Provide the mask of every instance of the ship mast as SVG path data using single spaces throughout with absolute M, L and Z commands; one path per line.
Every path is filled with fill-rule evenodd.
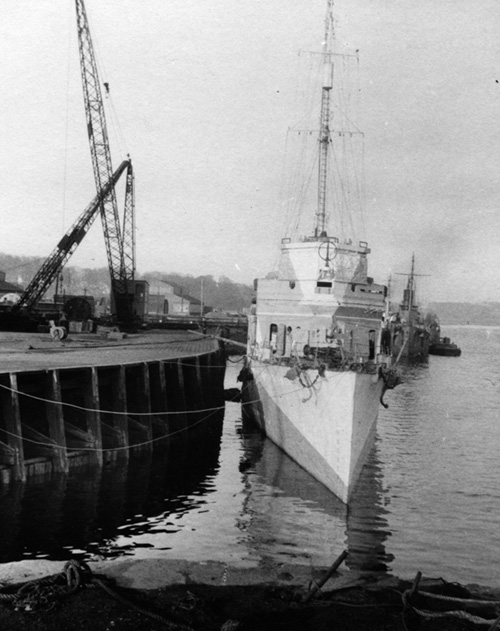
M 413 252 L 412 257 L 411 268 L 411 272 L 408 281 L 408 304 L 409 314 L 411 314 L 413 309 L 414 297 L 415 286 L 414 281 L 414 264 L 415 256 Z
M 403 294 L 403 301 L 401 305 L 403 309 L 408 311 L 408 320 L 411 326 L 414 315 L 413 311 L 415 306 L 416 284 L 415 278 L 417 277 L 429 276 L 425 274 L 415 274 L 415 253 L 412 254 L 411 269 L 410 274 L 404 273 L 398 273 L 396 274 L 406 276 L 408 279 L 406 288 Z
M 316 215 L 315 237 L 319 237 L 326 232 L 326 198 L 327 178 L 330 137 L 330 101 L 331 97 L 330 93 L 333 86 L 333 55 L 334 23 L 333 12 L 334 0 L 328 0 L 325 22 L 325 35 L 323 43 L 323 77 L 320 122 L 320 126 L 319 141 L 320 145 L 318 175 L 318 203 Z

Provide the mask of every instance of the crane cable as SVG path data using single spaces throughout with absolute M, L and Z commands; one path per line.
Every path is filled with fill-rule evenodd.
M 107 70 L 100 51 L 98 31 L 95 27 L 91 15 L 87 14 L 87 19 L 92 36 L 92 41 L 94 49 L 94 55 L 100 81 L 105 88 L 105 92 L 103 101 L 109 101 L 110 107 L 107 109 L 110 114 L 112 132 L 116 143 L 120 150 L 120 155 L 128 155 L 129 153 L 126 141 L 113 100 L 109 82 L 102 82 L 100 78 L 108 76 Z M 111 150 L 111 142 L 110 144 L 110 152 Z

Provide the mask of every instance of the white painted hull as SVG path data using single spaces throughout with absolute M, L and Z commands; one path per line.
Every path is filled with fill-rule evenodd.
M 319 377 L 313 387 L 304 387 L 297 378 L 292 381 L 285 377 L 290 368 L 252 360 L 251 366 L 253 379 L 244 381 L 242 391 L 244 410 L 250 414 L 268 437 L 301 466 L 343 501 L 347 503 L 353 490 L 373 439 L 383 385 L 383 380 L 376 374 L 359 373 L 352 371 L 326 371 L 324 377 Z

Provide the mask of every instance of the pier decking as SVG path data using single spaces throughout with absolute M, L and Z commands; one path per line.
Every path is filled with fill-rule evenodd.
M 129 448 L 152 449 L 153 444 L 172 433 L 187 430 L 194 426 L 207 425 L 224 403 L 223 382 L 225 367 L 224 353 L 217 341 L 184 331 L 147 331 L 142 333 L 123 336 L 117 333 L 97 334 L 72 334 L 64 341 L 55 340 L 48 334 L 0 333 L 0 481 L 24 480 L 28 474 L 50 471 L 67 471 L 80 457 L 100 465 L 105 457 L 128 457 Z

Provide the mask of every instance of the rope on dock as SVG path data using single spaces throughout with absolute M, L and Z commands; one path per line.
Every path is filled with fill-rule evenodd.
M 409 610 L 425 619 L 455 618 L 480 626 L 488 626 L 488 631 L 493 631 L 499 628 L 500 621 L 499 612 L 500 601 L 457 597 L 444 595 L 418 589 L 419 584 L 422 574 L 418 571 L 411 588 L 402 593 L 403 609 L 403 623 L 406 630 L 405 616 Z M 419 600 L 428 602 L 428 607 L 424 609 L 422 605 L 416 605 Z M 482 610 L 483 615 L 495 615 L 495 618 L 486 618 L 478 614 L 478 610 Z M 435 611 L 430 609 L 433 605 L 441 610 Z M 450 609 L 442 609 L 448 604 L 450 605 Z
M 10 602 L 16 610 L 20 610 L 26 612 L 32 612 L 38 609 L 52 609 L 55 605 L 57 600 L 61 599 L 73 593 L 83 585 L 86 579 L 88 566 L 74 562 L 68 562 L 65 566 L 63 572 L 55 575 L 24 583 L 16 587 L 15 591 L 0 592 L 0 602 Z
M 0 588 L 0 603 L 9 603 L 16 611 L 31 613 L 42 610 L 47 611 L 53 610 L 61 600 L 86 587 L 98 587 L 122 604 L 162 624 L 172 631 L 193 631 L 190 626 L 172 621 L 148 609 L 139 606 L 110 587 L 104 580 L 93 575 L 91 570 L 85 562 L 72 560 L 67 562 L 60 573 L 13 586 Z

